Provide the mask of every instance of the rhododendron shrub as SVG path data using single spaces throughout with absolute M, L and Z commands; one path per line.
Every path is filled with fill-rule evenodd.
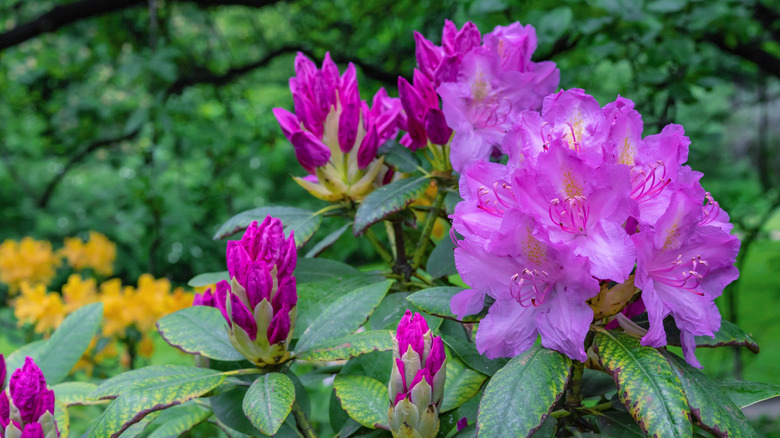
M 175 418 L 176 433 L 214 423 L 227 435 L 444 437 L 573 436 L 614 433 L 656 436 L 756 436 L 739 408 L 778 393 L 777 388 L 752 382 L 747 395 L 740 384 L 714 383 L 695 354 L 701 347 L 744 346 L 757 353 L 759 347 L 735 325 L 722 319 L 714 300 L 740 275 L 734 265 L 740 245 L 725 212 L 701 183 L 702 175 L 687 164 L 690 142 L 679 124 L 649 133 L 631 99 L 620 96 L 603 106 L 581 89 L 558 90 L 560 73 L 552 61 L 532 61 L 537 41 L 533 26 L 515 23 L 483 33 L 470 21 L 460 27 L 446 20 L 439 42 L 414 32 L 416 68 L 398 79 L 398 92 L 378 89 L 369 103 L 360 97 L 356 66 L 339 67 L 327 53 L 320 64 L 299 53 L 290 83 L 293 108 L 272 110 L 291 149 L 308 175 L 294 180 L 323 203 L 313 210 L 277 204 L 241 212 L 218 227 L 216 240 L 243 233 L 225 244 L 225 265 L 192 278 L 189 286 L 202 288 L 192 304 L 155 322 L 166 343 L 193 357 L 188 364 L 146 366 L 86 387 L 58 386 L 93 338 L 100 303 L 76 310 L 30 355 L 44 360 L 61 354 L 63 365 L 41 362 L 41 369 L 64 404 L 108 404 L 102 414 L 90 424 L 89 437 L 118 436 L 132 427 L 155 436 L 170 432 Z M 353 258 L 357 266 L 317 257 L 349 230 L 374 248 L 376 259 Z M 95 282 L 70 279 L 60 308 L 95 296 Z M 52 413 L 45 383 L 39 383 L 35 394 L 43 394 L 32 415 Z M 122 303 L 104 300 L 110 329 Z M 57 347 L 81 332 L 76 356 Z M 46 290 L 23 286 L 23 296 L 46 297 Z M 155 302 L 132 307 L 133 313 L 152 313 Z M 13 354 L 9 372 L 24 365 Z M 55 404 L 54 414 L 67 415 L 66 407 Z M 33 435 L 38 420 L 26 420 Z M 324 221 L 331 234 L 317 231 Z

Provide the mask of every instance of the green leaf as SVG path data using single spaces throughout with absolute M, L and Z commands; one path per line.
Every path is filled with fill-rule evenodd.
M 687 400 L 681 383 L 675 372 L 661 354 L 654 348 L 641 346 L 639 340 L 618 331 L 599 331 L 594 338 L 594 347 L 599 356 L 599 361 L 604 368 L 613 378 L 618 388 L 619 397 L 638 424 L 647 434 L 668 437 L 691 437 L 692 427 L 689 421 L 690 413 Z
M 193 400 L 186 403 L 166 409 L 154 420 L 153 424 L 161 425 L 151 433 L 147 438 L 163 438 L 179 436 L 190 430 L 210 417 L 212 414 L 211 410 L 205 407 L 198 405 Z
M 235 431 L 247 436 L 258 437 L 266 436 L 258 431 L 251 423 L 243 412 L 242 405 L 249 387 L 240 386 L 209 398 L 210 405 L 216 417 L 221 423 Z
M 312 236 L 316 232 L 320 225 L 322 218 L 319 212 L 314 212 L 294 207 L 278 206 L 269 206 L 252 209 L 242 212 L 234 216 L 221 226 L 216 233 L 214 237 L 215 240 L 225 238 L 244 230 L 254 221 L 262 222 L 269 215 L 281 220 L 284 226 L 284 231 L 287 236 L 290 231 L 294 231 L 295 242 L 298 248 L 302 247 Z
M 305 258 L 311 258 L 316 257 L 327 249 L 334 244 L 349 227 L 352 222 L 348 222 L 338 229 L 331 233 L 321 240 L 316 244 L 306 253 Z
M 168 315 L 160 319 L 157 323 L 158 330 L 163 338 L 172 346 L 190 354 L 198 354 L 213 359 L 224 361 L 237 361 L 245 358 L 233 346 L 226 333 L 226 321 L 218 309 L 206 306 L 192 306 Z
M 372 378 L 364 376 L 343 375 L 338 374 L 334 382 L 334 389 L 337 397 L 340 401 L 343 408 L 352 418 L 364 426 L 373 429 L 379 428 L 387 429 L 389 402 L 387 387 L 380 382 Z
M 506 365 L 508 360 L 504 358 L 500 358 L 491 360 L 480 354 L 476 349 L 475 344 L 464 339 L 442 334 L 442 340 L 460 359 L 473 369 L 488 376 L 492 376 L 498 372 L 502 367 Z
M 88 405 L 100 403 L 100 401 L 90 396 L 94 392 L 97 387 L 95 384 L 86 382 L 65 382 L 51 386 L 50 389 L 54 391 L 56 401 L 66 406 L 79 405 Z
M 339 298 L 319 315 L 302 334 L 296 346 L 296 353 L 306 351 L 318 346 L 326 341 L 352 333 L 364 323 L 388 291 L 392 283 L 391 279 L 361 287 Z
M 291 411 L 295 398 L 295 389 L 293 383 L 286 375 L 279 373 L 269 373 L 261 376 L 254 382 L 247 392 L 242 404 L 243 411 L 252 424 L 265 435 L 274 435 L 278 430 Z
M 60 433 L 59 438 L 68 438 L 70 429 L 70 421 L 69 414 L 67 410 L 67 406 L 63 403 L 61 403 L 57 400 L 55 400 L 54 415 L 57 427 Z
M 24 363 L 25 357 L 29 356 L 35 358 L 40 354 L 46 346 L 48 340 L 40 340 L 22 346 L 9 355 L 5 357 L 5 361 L 7 376 L 11 376 L 15 370 L 22 367 Z
M 479 373 L 469 368 L 459 359 L 451 356 L 447 358 L 446 369 L 446 377 L 442 404 L 440 410 L 441 413 L 449 411 L 457 408 L 470 399 L 478 392 L 487 378 L 484 374 Z
M 555 351 L 546 349 L 538 345 L 534 345 L 522 354 L 514 358 L 489 381 L 480 404 L 477 422 L 479 436 L 492 437 L 529 436 L 538 429 L 564 391 L 570 375 L 571 359 Z
M 378 381 L 386 386 L 389 382 L 392 369 L 394 363 L 392 351 L 376 351 L 350 359 L 344 366 L 339 373 L 343 375 L 350 375 L 370 377 Z
M 719 389 L 715 383 L 700 371 L 692 367 L 681 358 L 667 351 L 662 352 L 675 371 L 682 384 L 693 416 L 703 428 L 718 436 L 757 436 L 741 410 Z
M 755 354 L 759 353 L 760 349 L 758 345 L 748 334 L 743 331 L 736 325 L 728 321 L 722 320 L 720 330 L 716 332 L 714 337 L 700 336 L 695 337 L 697 347 L 711 347 L 711 348 L 723 346 L 743 346 L 747 348 Z
M 716 383 L 720 388 L 738 407 L 743 408 L 774 397 L 780 396 L 780 385 L 748 381 L 717 381 Z
M 353 334 L 337 338 L 321 344 L 310 350 L 303 352 L 297 354 L 297 358 L 302 360 L 319 361 L 324 361 L 345 360 L 375 351 L 387 351 L 392 350 L 393 346 L 392 340 L 393 332 L 389 330 L 372 330 Z
M 378 155 L 384 155 L 384 162 L 394 167 L 398 170 L 405 173 L 412 173 L 418 170 L 421 166 L 420 162 L 412 151 L 408 148 L 395 141 L 388 141 L 378 150 Z
M 445 236 L 436 246 L 431 253 L 426 265 L 426 270 L 433 278 L 437 278 L 457 274 L 458 272 L 455 265 L 454 254 L 455 244 L 449 236 Z
M 429 178 L 425 176 L 408 178 L 396 181 L 381 187 L 369 194 L 363 201 L 358 208 L 355 217 L 353 231 L 356 236 L 361 235 L 368 227 L 401 210 L 410 204 L 420 196 L 430 184 Z
M 6 366 L 10 376 L 13 370 L 22 366 L 25 356 L 30 356 L 39 367 L 45 376 L 47 383 L 51 386 L 61 381 L 67 376 L 89 346 L 98 329 L 102 319 L 103 308 L 102 303 L 93 303 L 80 308 L 68 316 L 48 340 L 23 347 L 15 353 L 9 356 Z
M 331 279 L 340 279 L 364 275 L 366 275 L 349 265 L 334 260 L 319 258 L 299 258 L 294 272 L 298 284 L 321 281 Z
M 382 301 L 369 318 L 369 323 L 372 329 L 377 330 L 387 329 L 395 331 L 402 317 L 407 309 L 414 313 L 420 313 L 425 320 L 430 329 L 436 332 L 444 319 L 430 315 L 413 305 L 406 299 L 410 294 L 409 292 L 395 292 L 385 296 Z
M 646 438 L 645 434 L 635 421 L 631 415 L 623 411 L 609 411 L 595 417 L 596 421 L 602 434 L 617 438 Z
M 362 275 L 343 278 L 331 278 L 326 280 L 310 283 L 299 284 L 297 288 L 298 298 L 296 327 L 294 337 L 299 338 L 305 330 L 317 317 L 321 316 L 326 309 L 344 295 L 361 287 L 376 283 L 382 279 L 382 277 Z
M 105 381 L 96 388 L 89 396 L 94 399 L 106 399 L 115 398 L 124 392 L 133 389 L 147 387 L 149 381 L 166 381 L 180 377 L 185 379 L 211 375 L 216 371 L 189 366 L 171 365 L 154 365 L 151 366 L 125 372 Z
M 452 297 L 463 290 L 463 288 L 442 286 L 424 289 L 414 293 L 407 297 L 407 300 L 425 312 L 429 314 L 453 320 L 460 321 L 450 310 L 450 304 Z M 461 322 L 478 322 L 483 316 L 481 312 L 480 314 L 467 316 Z
M 187 285 L 191 287 L 202 287 L 211 285 L 223 280 L 230 281 L 229 275 L 228 271 L 221 271 L 219 272 L 201 273 L 190 279 Z
M 225 379 L 225 375 L 213 370 L 190 367 L 177 367 L 184 369 L 182 374 L 164 375 L 159 375 L 138 380 L 123 386 L 117 398 L 109 404 L 88 436 L 97 438 L 116 437 L 129 427 L 138 422 L 150 413 L 180 404 L 207 393 L 217 387 Z M 122 378 L 124 374 L 108 381 Z

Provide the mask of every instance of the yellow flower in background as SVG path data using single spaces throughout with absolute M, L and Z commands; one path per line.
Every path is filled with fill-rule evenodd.
M 134 289 L 130 286 L 122 286 L 120 279 L 112 279 L 102 283 L 99 288 L 100 292 L 100 300 L 103 304 L 104 317 L 103 332 L 106 337 L 121 334 L 132 324 L 133 319 L 129 311 L 127 313 L 127 306 L 128 298 L 134 295 Z
M 108 359 L 114 358 L 118 356 L 118 352 L 115 341 L 106 339 L 99 351 L 95 351 L 98 346 L 99 337 L 95 336 L 92 340 L 89 346 L 77 363 L 76 363 L 71 371 L 71 374 L 81 370 L 85 372 L 88 377 L 92 377 L 95 365 L 100 363 Z
M 95 279 L 90 278 L 85 280 L 78 274 L 73 274 L 68 277 L 68 281 L 62 288 L 62 294 L 65 305 L 65 310 L 68 314 L 87 304 L 98 301 L 97 288 Z
M 0 282 L 7 284 L 12 295 L 18 292 L 22 283 L 27 282 L 33 285 L 37 284 L 48 285 L 55 275 L 55 269 L 60 263 L 60 257 L 52 251 L 51 243 L 47 241 L 39 241 L 29 237 L 25 237 L 21 241 L 17 241 L 9 239 L 0 244 Z
M 432 180 L 421 197 L 415 200 L 411 205 L 432 206 L 435 200 L 437 193 L 437 186 L 436 181 Z M 439 240 L 443 238 L 448 229 L 448 221 L 441 218 L 437 218 L 431 234 L 434 239 Z M 424 221 L 426 216 L 425 212 L 415 212 L 415 215 L 418 221 Z
M 145 333 L 138 345 L 137 351 L 140 356 L 148 359 L 153 355 L 155 347 L 152 339 L 147 335 Z
M 79 237 L 66 238 L 64 242 L 64 246 L 59 252 L 66 257 L 69 263 L 74 269 L 79 270 L 90 268 L 100 275 L 109 276 L 113 274 L 113 263 L 116 257 L 116 245 L 112 242 L 104 235 L 90 230 L 89 239 L 85 244 Z
M 47 293 L 46 288 L 43 284 L 38 284 L 33 286 L 26 282 L 21 282 L 21 294 L 14 302 L 14 313 L 20 325 L 27 323 L 36 324 L 34 329 L 36 333 L 47 333 L 56 328 L 62 323 L 65 315 L 65 307 L 59 295 L 55 294 Z

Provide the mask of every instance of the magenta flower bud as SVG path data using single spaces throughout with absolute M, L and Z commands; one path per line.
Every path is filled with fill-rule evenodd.
M 37 423 L 30 423 L 25 425 L 20 438 L 43 438 L 45 437 L 42 424 Z
M 35 421 L 38 417 L 38 412 L 40 400 L 42 392 L 46 391 L 46 385 L 45 378 L 40 370 L 30 357 L 27 357 L 22 368 L 15 371 L 11 377 L 10 384 L 10 392 L 11 398 L 14 404 L 19 411 L 22 422 L 26 423 Z
M 248 334 L 250 339 L 253 341 L 257 338 L 257 324 L 252 313 L 236 294 L 230 293 L 229 300 L 230 298 L 230 313 L 232 317 L 231 323 L 235 324 L 242 328 Z
M 463 417 L 456 423 L 457 431 L 461 431 L 463 429 L 468 426 L 468 421 L 466 417 Z
M 290 140 L 294 147 L 296 156 L 300 164 L 312 174 L 315 168 L 327 164 L 331 156 L 331 152 L 329 148 L 310 132 L 300 131 L 293 134 Z
M 247 272 L 252 262 L 252 260 L 246 250 L 240 243 L 239 241 L 228 241 L 226 253 L 228 272 L 231 278 L 236 278 L 240 283 L 244 283 L 246 278 Z
M 216 307 L 213 293 L 212 288 L 208 288 L 201 294 L 195 294 L 193 301 L 193 306 L 201 305 L 200 306 Z
M 0 392 L 1 390 L 2 392 L 5 387 L 6 368 L 4 356 L 0 353 Z
M 425 130 L 430 141 L 435 144 L 444 145 L 448 143 L 452 135 L 453 131 L 447 124 L 443 112 L 437 108 L 430 108 L 425 116 Z
M 414 37 L 416 45 L 416 58 L 418 67 L 429 79 L 433 79 L 435 71 L 442 59 L 442 49 L 436 46 L 430 41 L 423 37 L 420 33 L 415 31 L 414 33 Z
M 5 391 L 0 391 L 0 432 L 3 432 L 5 428 L 7 428 L 10 422 L 10 406 L 8 396 Z
M 434 337 L 424 318 L 418 313 L 412 315 L 408 309 L 398 324 L 393 350 L 394 362 L 388 387 L 388 394 L 392 403 L 389 413 L 390 428 L 394 436 L 419 436 L 425 438 L 434 438 L 439 430 L 438 410 L 441 405 L 446 375 L 446 358 L 441 337 Z
M 376 126 L 372 126 L 362 141 L 358 153 L 358 167 L 361 169 L 365 168 L 375 159 L 379 146 L 379 140 Z
M 285 109 L 281 108 L 273 108 L 272 112 L 276 118 L 286 138 L 290 140 L 293 134 L 301 130 L 301 124 L 297 117 L 293 114 Z
M 339 120 L 338 135 L 338 140 L 341 151 L 347 153 L 351 151 L 354 146 L 357 137 L 358 127 L 360 120 L 360 106 L 359 102 L 353 102 L 345 105 L 342 110 Z
M 339 88 L 339 99 L 342 104 L 347 103 L 359 103 L 360 99 L 357 81 L 356 70 L 354 64 L 350 63 L 341 78 Z
M 288 307 L 285 304 L 274 316 L 269 326 L 267 334 L 269 343 L 272 344 L 280 343 L 286 339 L 291 329 L 291 324 Z
M 273 285 L 273 278 L 267 264 L 261 260 L 257 260 L 251 266 L 247 276 L 246 288 L 247 298 L 252 309 L 264 299 L 270 301 Z
M 398 82 L 399 96 L 404 109 L 406 112 L 408 118 L 414 118 L 417 120 L 421 120 L 425 111 L 425 107 L 422 98 L 415 88 L 403 77 L 399 77 Z
M 297 291 L 296 280 L 294 276 L 290 276 L 282 279 L 282 283 L 279 284 L 278 291 L 270 300 L 271 303 L 274 309 L 279 309 L 286 305 L 288 310 L 296 307 L 297 303 Z
M 214 293 L 214 307 L 220 310 L 224 318 L 230 323 L 230 319 L 228 315 L 226 305 L 227 299 L 231 289 L 230 285 L 227 281 L 223 280 L 216 284 L 216 289 Z

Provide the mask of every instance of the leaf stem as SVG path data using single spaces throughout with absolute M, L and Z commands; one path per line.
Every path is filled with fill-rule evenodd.
M 384 262 L 388 264 L 393 264 L 393 258 L 390 254 L 379 241 L 377 237 L 371 229 L 367 228 L 364 234 L 371 243 Z
M 413 268 L 409 264 L 406 253 L 402 220 L 396 219 L 392 221 L 395 240 L 396 254 L 396 260 L 393 269 L 394 273 L 403 275 L 404 282 L 409 282 Z
M 428 212 L 422 233 L 412 260 L 412 270 L 417 270 L 421 265 L 423 256 L 430 240 L 430 237 L 434 227 L 435 222 L 438 217 L 445 198 L 445 191 L 437 184 L 437 193 L 432 210 Z
M 292 404 L 292 413 L 296 421 L 298 428 L 302 435 L 306 438 L 317 438 L 317 434 L 315 432 L 311 423 L 303 410 L 299 404 L 297 400 Z

